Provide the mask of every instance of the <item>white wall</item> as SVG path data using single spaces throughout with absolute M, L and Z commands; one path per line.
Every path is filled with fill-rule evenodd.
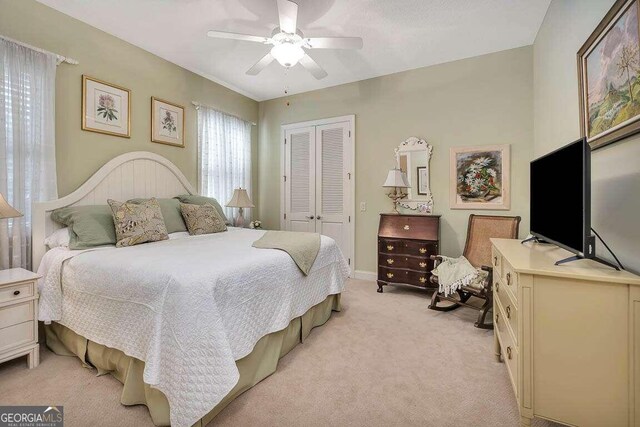
M 613 4 L 615 0 L 553 0 L 534 43 L 534 153 L 536 157 L 568 143 L 580 137 L 577 68 L 577 52 Z M 640 273 L 640 136 L 634 136 L 592 152 L 592 225 L 605 240 L 628 269 Z M 605 248 L 598 243 L 597 252 L 602 258 L 612 259 Z

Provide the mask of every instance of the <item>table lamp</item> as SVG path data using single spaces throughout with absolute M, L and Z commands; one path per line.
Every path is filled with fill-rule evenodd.
M 239 227 L 244 227 L 243 208 L 251 208 L 255 207 L 251 201 L 247 193 L 246 189 L 238 188 L 234 189 L 234 193 L 231 200 L 226 204 L 227 207 L 238 208 L 238 213 L 234 221 L 234 226 Z
M 14 218 L 23 216 L 23 214 L 18 211 L 11 206 L 0 192 L 0 219 Z
M 404 193 L 401 189 L 410 187 L 405 173 L 398 168 L 394 168 L 389 171 L 387 178 L 383 186 L 389 188 L 394 188 L 394 190 L 387 194 L 389 198 L 393 200 L 393 206 L 395 214 L 399 214 L 397 207 L 399 200 L 407 196 L 407 193 Z

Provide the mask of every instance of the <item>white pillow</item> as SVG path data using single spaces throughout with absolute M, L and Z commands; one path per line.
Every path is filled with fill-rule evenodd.
M 64 227 L 55 231 L 55 232 L 48 236 L 45 240 L 45 245 L 50 249 L 57 247 L 69 247 L 70 238 L 69 231 L 68 227 Z

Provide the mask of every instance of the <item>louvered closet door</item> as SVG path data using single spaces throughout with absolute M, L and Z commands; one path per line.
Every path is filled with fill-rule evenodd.
M 346 259 L 350 253 L 350 246 L 347 206 L 351 205 L 350 189 L 347 165 L 350 165 L 350 153 L 349 122 L 340 122 L 326 125 L 316 126 L 316 179 L 315 183 L 316 189 L 316 231 L 332 238 L 337 242 Z
M 286 182 L 286 229 L 292 231 L 316 232 L 315 215 L 316 187 L 315 174 L 315 160 L 316 138 L 315 126 L 290 130 L 285 133 L 287 151 L 285 168 Z

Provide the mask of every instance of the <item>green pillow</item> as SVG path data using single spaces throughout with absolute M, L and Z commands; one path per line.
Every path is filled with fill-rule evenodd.
M 159 205 L 168 233 L 183 232 L 188 231 L 187 227 L 182 216 L 180 208 L 180 201 L 176 199 L 156 199 Z M 141 198 L 129 200 L 130 203 L 139 204 L 150 199 L 144 199 Z
M 224 213 L 223 209 L 216 199 L 208 197 L 197 195 L 192 195 L 186 194 L 175 197 L 181 202 L 187 204 L 203 205 L 208 203 L 214 206 L 218 212 L 224 220 L 226 225 L 231 225 L 230 221 L 227 218 Z
M 111 245 L 115 245 L 116 241 L 115 226 L 113 220 L 112 212 L 108 205 L 87 205 L 85 206 L 76 206 L 57 209 L 52 212 L 51 218 L 55 221 L 69 227 L 70 242 L 69 249 L 86 249 L 100 246 Z

